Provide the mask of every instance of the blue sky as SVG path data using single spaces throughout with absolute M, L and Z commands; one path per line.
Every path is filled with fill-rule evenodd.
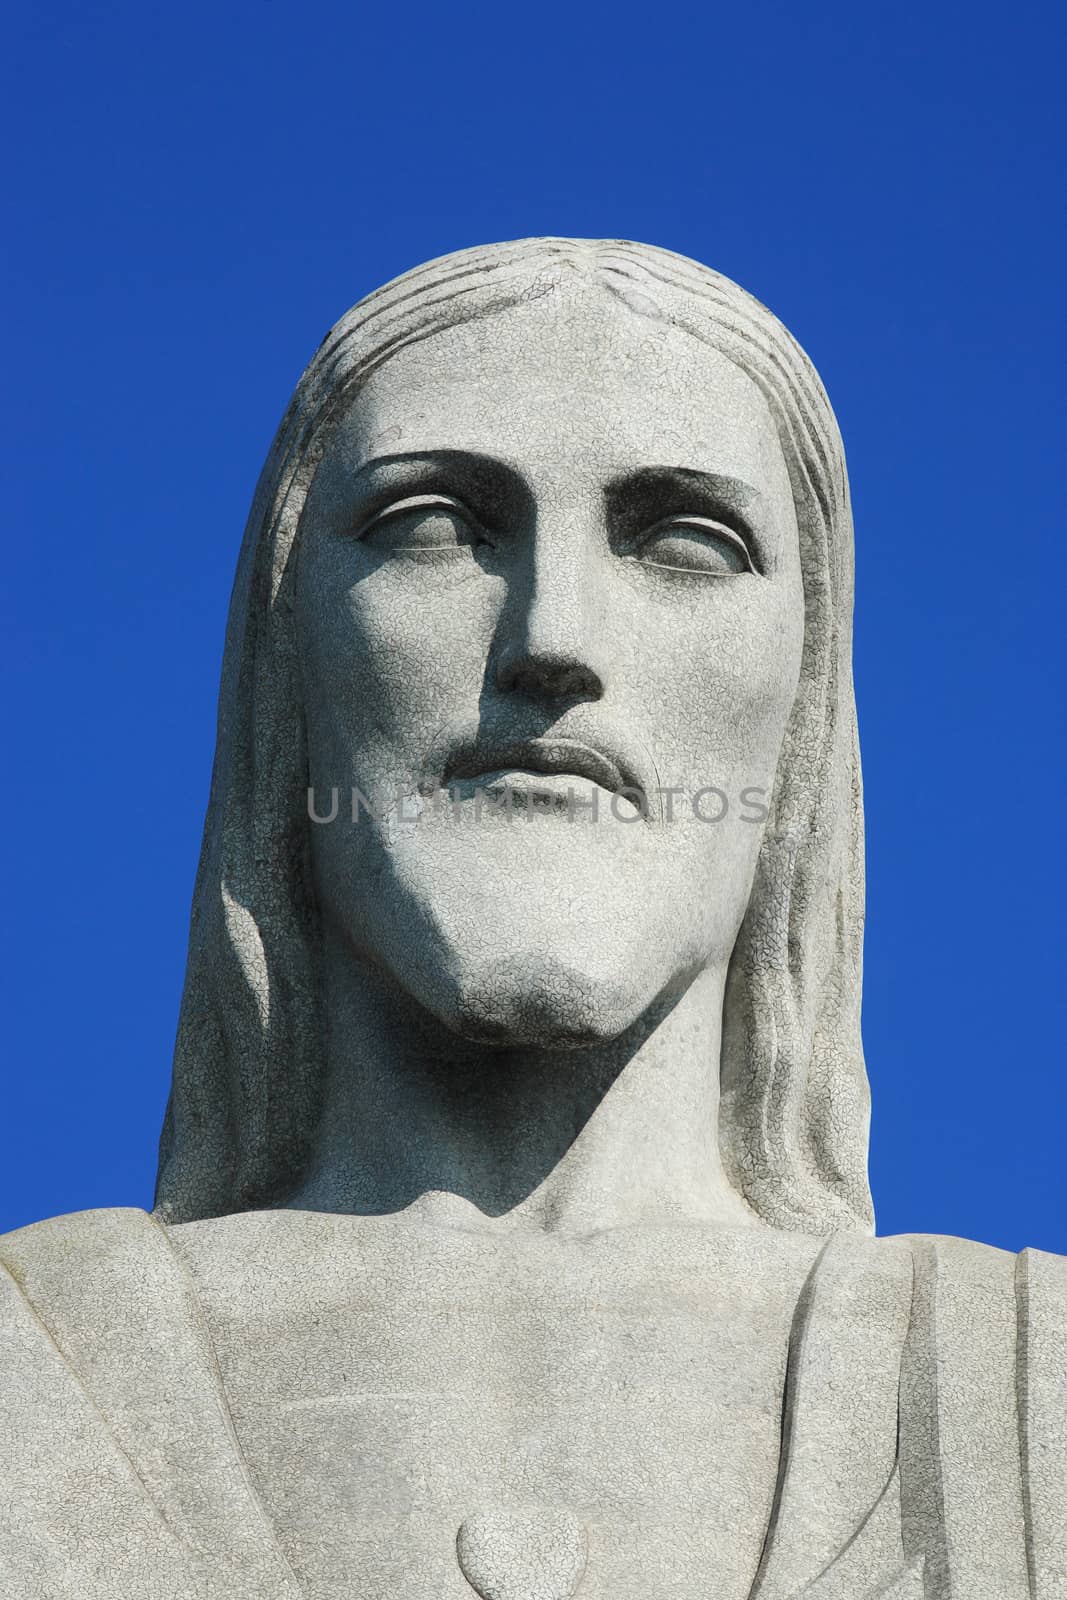
M 236 551 L 255 478 L 297 376 L 328 326 L 363 293 L 416 262 L 471 243 L 542 233 L 641 238 L 691 255 L 738 279 L 782 316 L 822 371 L 846 437 L 857 526 L 856 672 L 867 795 L 868 877 L 865 1038 L 874 1098 L 872 1173 L 880 1230 L 958 1233 L 1014 1249 L 1028 1243 L 1067 1253 L 1066 1098 L 1063 1042 L 1062 659 L 1065 561 L 1061 487 L 1064 426 L 1063 13 L 1049 5 L 712 5 L 363 6 L 271 0 L 162 8 L 118 2 L 20 8 L 5 28 L 7 366 L 14 372 L 2 428 L 7 465 L 5 875 L 5 1162 L 0 1178 L 0 1230 L 58 1212 L 108 1204 L 149 1205 L 184 963 L 187 917 L 209 776 L 221 641 Z

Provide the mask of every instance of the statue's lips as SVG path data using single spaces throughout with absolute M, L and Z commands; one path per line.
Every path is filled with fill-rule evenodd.
M 567 781 L 592 783 L 612 794 L 623 792 L 640 807 L 644 804 L 645 790 L 635 775 L 607 755 L 579 741 L 563 739 L 536 739 L 482 749 L 471 749 L 457 753 L 447 765 L 444 776 L 445 783 L 465 780 L 486 786 L 503 782 L 512 787 L 527 787 L 565 795 Z M 550 783 L 538 783 L 538 779 L 554 780 Z

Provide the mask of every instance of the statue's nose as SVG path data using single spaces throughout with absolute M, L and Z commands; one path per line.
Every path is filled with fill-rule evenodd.
M 502 652 L 497 671 L 497 686 L 504 691 L 517 690 L 536 696 L 552 698 L 580 698 L 592 700 L 600 699 L 603 694 L 603 683 L 595 668 L 574 653 L 545 651 L 522 647 Z
M 530 572 L 524 592 L 511 594 L 495 664 L 495 685 L 503 692 L 518 690 L 537 697 L 599 700 L 605 692 L 607 665 L 603 635 L 604 588 L 602 576 L 593 571 L 587 554 L 571 550 L 557 561 L 539 560 Z

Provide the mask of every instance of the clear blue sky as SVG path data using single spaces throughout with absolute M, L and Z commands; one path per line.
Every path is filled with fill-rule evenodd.
M 865 1036 L 874 1096 L 872 1173 L 881 1232 L 924 1230 L 1067 1252 L 1063 821 L 1064 413 L 1063 20 L 1057 5 L 659 4 L 295 4 L 290 0 L 161 6 L 90 2 L 14 8 L 5 27 L 7 363 L 15 377 L 6 406 L 6 781 L 2 790 L 6 925 L 1 1229 L 65 1210 L 149 1202 L 183 970 L 188 909 L 207 789 L 223 625 L 238 541 L 259 467 L 296 378 L 329 324 L 363 293 L 416 262 L 471 243 L 541 233 L 637 237 L 687 253 L 733 276 L 778 311 L 824 374 L 849 450 L 859 550 L 856 667 L 867 790 L 869 880 Z

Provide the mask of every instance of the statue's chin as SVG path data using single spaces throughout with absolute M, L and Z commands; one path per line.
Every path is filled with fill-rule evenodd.
M 598 961 L 582 963 L 574 954 L 540 950 L 500 953 L 493 958 L 453 961 L 451 978 L 432 999 L 431 1008 L 448 1028 L 466 1039 L 505 1047 L 580 1049 L 606 1044 L 626 1033 L 655 998 L 642 982 L 629 984 L 600 970 Z
M 536 892 L 532 884 L 517 901 L 502 893 L 491 907 L 482 891 L 472 887 L 461 915 L 453 900 L 424 905 L 423 936 L 403 949 L 393 942 L 391 968 L 407 992 L 452 1032 L 469 1040 L 500 1046 L 580 1049 L 606 1045 L 626 1034 L 692 966 L 662 923 L 661 907 L 641 905 L 617 883 L 600 885 L 600 918 L 568 916 L 564 903 Z
M 502 830 L 433 835 L 428 831 L 400 841 L 368 862 L 324 862 L 323 883 L 333 891 L 332 912 L 364 955 L 371 957 L 426 1012 L 462 1038 L 499 1045 L 583 1049 L 616 1041 L 699 970 L 729 952 L 746 886 L 727 882 L 716 901 L 694 889 L 693 858 L 673 856 L 655 839 L 611 841 L 606 830 L 586 829 L 584 838 L 565 824 L 509 838 Z

